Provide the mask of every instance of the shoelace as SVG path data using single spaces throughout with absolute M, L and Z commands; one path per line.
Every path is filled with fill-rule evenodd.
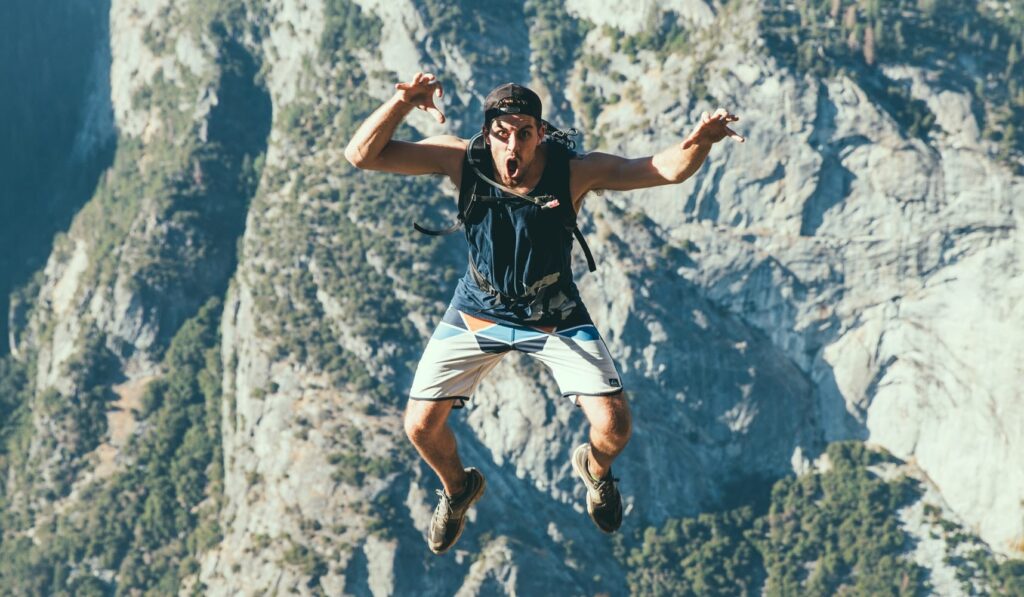
M 435 493 L 441 498 L 437 510 L 435 510 L 435 517 L 440 511 L 441 524 L 444 525 L 448 523 L 450 516 L 453 511 L 451 504 L 451 500 L 443 490 L 439 489 Z
M 598 493 L 602 504 L 607 503 L 612 496 L 615 489 L 615 485 L 620 479 L 612 477 L 614 478 L 604 478 L 596 481 L 594 486 Z

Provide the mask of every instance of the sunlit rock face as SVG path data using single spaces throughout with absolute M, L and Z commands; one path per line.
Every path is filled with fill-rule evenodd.
M 683 185 L 587 200 L 597 214 L 604 202 L 648 217 L 654 234 L 675 244 L 692 243 L 701 251 L 689 253 L 696 265 L 679 269 L 678 275 L 695 283 L 700 295 L 760 332 L 812 382 L 821 439 L 863 438 L 917 462 L 936 482 L 954 510 L 998 549 L 1009 552 L 1022 535 L 1020 454 L 1021 392 L 1011 380 L 1020 377 L 1024 317 L 1017 298 L 1021 284 L 1020 178 L 992 156 L 992 147 L 980 136 L 969 93 L 951 87 L 941 73 L 908 66 L 886 67 L 887 75 L 908 85 L 914 98 L 925 102 L 939 126 L 926 140 L 911 136 L 851 78 L 798 79 L 752 48 L 765 46 L 752 32 L 753 8 L 720 13 L 716 25 L 728 30 L 687 55 L 663 59 L 641 52 L 639 64 L 613 54 L 604 38 L 591 32 L 587 44 L 611 63 L 605 71 L 577 68 L 575 83 L 598 90 L 608 102 L 597 117 L 600 135 L 612 151 L 635 156 L 683 137 L 703 110 L 713 111 L 717 104 L 702 100 L 685 109 L 695 63 L 710 56 L 703 70 L 719 74 L 705 81 L 710 95 L 743 118 L 735 127 L 748 137 L 745 145 L 726 143 L 714 150 L 703 170 Z M 572 9 L 583 17 L 599 3 L 580 3 Z M 632 96 L 621 87 L 635 84 Z
M 613 19 L 607 1 L 568 1 L 564 19 L 591 22 L 570 61 L 557 65 L 559 95 L 538 71 L 537 24 L 524 7 L 505 5 L 479 19 L 494 35 L 459 43 L 466 32 L 440 23 L 434 2 L 305 2 L 286 0 L 246 3 L 233 39 L 193 25 L 201 16 L 165 3 L 116 0 L 111 4 L 111 102 L 121 152 L 133 151 L 131 168 L 111 169 L 106 185 L 54 248 L 17 348 L 34 354 L 36 385 L 72 397 L 80 380 L 66 373 L 86 335 L 99 330 L 116 369 L 110 384 L 157 378 L 168 337 L 210 296 L 224 296 L 221 332 L 224 401 L 220 410 L 224 473 L 220 543 L 201 555 L 189 585 L 213 594 L 310 593 L 317 584 L 329 594 L 536 594 L 556 585 L 580 593 L 629 591 L 614 544 L 588 521 L 568 456 L 587 436 L 585 420 L 541 366 L 518 354 L 507 356 L 453 421 L 464 462 L 486 474 L 489 486 L 454 554 L 434 559 L 423 545 L 438 482 L 405 440 L 400 416 L 417 357 L 465 265 L 461 238 L 430 239 L 410 233 L 412 218 L 451 219 L 452 184 L 432 178 L 406 186 L 387 174 L 354 172 L 342 154 L 357 121 L 416 71 L 434 71 L 446 85 L 446 125 L 414 112 L 398 135 L 471 134 L 478 128 L 480 100 L 494 82 L 525 81 L 566 102 L 549 112 L 552 123 L 584 129 L 579 149 L 643 157 L 680 141 L 705 112 L 723 105 L 740 116 L 743 144 L 727 139 L 715 147 L 701 170 L 682 185 L 589 195 L 580 222 L 600 267 L 577 278 L 581 292 L 618 365 L 633 411 L 634 437 L 615 467 L 627 506 L 625 526 L 640 528 L 750 500 L 770 479 L 804 470 L 831 440 L 865 439 L 914 464 L 951 512 L 998 551 L 1011 553 L 1024 534 L 1024 410 L 1019 386 L 1024 358 L 1022 179 L 994 157 L 972 113 L 970 95 L 917 66 L 886 66 L 886 76 L 905 82 L 936 118 L 929 136 L 912 136 L 853 77 L 819 79 L 784 68 L 759 36 L 757 7 L 680 0 L 639 2 L 637 10 Z M 189 192 L 141 184 L 127 222 L 102 240 L 91 234 L 121 180 L 145 179 L 185 141 L 195 145 L 170 177 Z M 613 39 L 674 18 L 693 35 L 689 51 L 627 53 Z M 244 191 L 220 188 L 202 150 L 246 129 L 253 136 L 228 171 L 252 177 Z M 360 6 L 368 39 L 347 49 L 332 31 L 338 11 Z M 37 447 L 38 461 L 60 470 L 63 451 Z M 242 168 L 243 153 L 261 164 Z

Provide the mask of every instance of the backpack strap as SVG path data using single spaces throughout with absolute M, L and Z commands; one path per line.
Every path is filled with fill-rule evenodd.
M 592 272 L 596 271 L 596 262 L 590 249 L 580 229 L 576 226 L 573 230 L 573 234 L 578 242 L 586 258 L 588 266 L 588 271 Z
M 485 163 L 486 147 L 482 142 L 477 147 L 477 141 L 483 137 L 479 133 L 468 142 L 466 154 L 463 159 L 462 170 L 459 188 L 458 209 L 456 221 L 444 229 L 438 230 L 428 229 L 417 222 L 413 223 L 414 230 L 430 236 L 439 236 L 451 234 L 463 226 L 475 203 L 486 199 L 488 197 L 476 194 L 477 184 L 481 182 L 478 176 L 478 169 Z
M 438 230 L 429 229 L 422 226 L 417 222 L 414 221 L 413 226 L 416 231 L 431 236 L 441 236 L 450 234 L 456 231 L 464 224 L 461 218 L 448 227 Z
M 569 175 L 570 167 L 569 161 L 575 157 L 575 153 L 564 143 L 556 140 L 547 143 L 549 159 L 558 167 L 554 171 L 559 174 L 556 183 L 559 195 L 570 199 L 556 207 L 560 211 L 566 231 L 573 235 L 579 244 L 586 258 L 589 271 L 592 272 L 596 270 L 596 262 L 590 249 L 577 223 L 577 214 L 571 203 L 570 185 L 570 179 Z

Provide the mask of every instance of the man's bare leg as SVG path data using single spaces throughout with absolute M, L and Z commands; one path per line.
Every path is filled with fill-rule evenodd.
M 407 406 L 404 423 L 406 434 L 421 456 L 434 471 L 442 482 L 445 492 L 450 496 L 455 496 L 465 488 L 466 474 L 458 454 L 455 436 L 446 421 L 453 405 L 453 400 L 431 401 L 409 399 Z
M 603 532 L 612 533 L 620 528 L 623 518 L 622 499 L 615 480 L 611 475 L 612 462 L 626 446 L 631 434 L 631 416 L 623 392 L 610 396 L 581 396 L 578 401 L 590 423 L 590 441 L 577 447 L 572 453 L 571 465 L 586 487 L 586 503 L 588 515 Z
M 623 451 L 631 436 L 631 416 L 624 392 L 611 396 L 580 396 L 578 402 L 591 425 L 589 434 L 591 447 L 588 468 L 591 475 L 596 479 L 600 479 L 607 475 L 615 458 Z

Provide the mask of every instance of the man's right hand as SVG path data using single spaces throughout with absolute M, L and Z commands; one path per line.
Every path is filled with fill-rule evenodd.
M 395 85 L 397 98 L 401 101 L 411 105 L 418 109 L 431 113 L 440 124 L 446 121 L 444 114 L 434 105 L 434 96 L 443 97 L 443 88 L 433 74 L 416 73 L 412 81 L 407 83 L 403 82 Z

